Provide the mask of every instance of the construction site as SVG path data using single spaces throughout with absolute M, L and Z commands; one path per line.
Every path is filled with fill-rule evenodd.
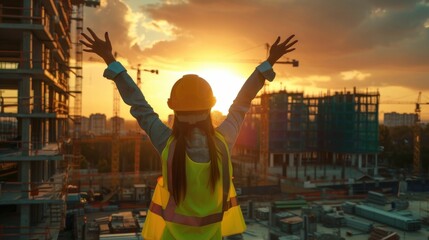
M 0 161 L 2 173 L 0 200 L 0 239 L 57 239 L 59 232 L 65 227 L 68 172 L 80 158 L 78 142 L 81 110 L 82 78 L 82 47 L 78 41 L 83 25 L 83 6 L 92 7 L 99 5 L 99 1 L 68 0 L 62 1 L 6 0 L 0 2 L 0 68 L 1 110 L 0 114 L 1 128 L 1 146 Z M 69 136 L 69 118 L 74 122 L 73 136 Z M 76 147 L 68 152 L 66 146 L 72 141 Z M 75 214 L 75 222 L 79 223 L 82 216 Z
M 119 109 L 120 95 L 114 90 L 113 113 L 108 130 L 105 114 L 95 113 L 88 118 L 82 115 L 82 86 L 84 62 L 80 35 L 83 30 L 83 9 L 99 7 L 100 0 L 5 0 L 0 3 L 0 239 L 142 239 L 140 235 L 157 179 L 162 172 L 159 157 L 145 134 L 140 131 L 126 133 Z M 429 239 L 429 188 L 423 171 L 420 150 L 421 131 L 420 104 L 420 94 L 415 103 L 413 125 L 413 160 L 411 168 L 399 171 L 390 168 L 378 157 L 382 151 L 379 140 L 379 114 L 380 92 L 352 88 L 314 95 L 283 89 L 272 91 L 262 90 L 254 101 L 246 117 L 232 154 L 234 169 L 234 180 L 239 200 L 248 228 L 243 234 L 228 237 L 228 239 L 334 240 L 339 239 Z M 158 74 L 158 70 L 143 69 L 138 64 L 136 82 L 140 88 L 142 71 Z M 298 60 L 282 62 L 298 68 Z
M 250 174 L 262 166 L 263 177 L 270 180 L 286 181 L 293 178 L 293 184 L 297 184 L 297 179 L 301 185 L 323 186 L 323 182 L 341 184 L 350 177 L 356 179 L 366 175 L 377 176 L 379 147 L 378 138 L 378 130 L 379 122 L 378 109 L 380 96 L 378 92 L 360 92 L 355 88 L 351 91 L 328 93 L 321 96 L 307 96 L 302 92 L 288 92 L 284 90 L 276 92 L 261 94 L 246 117 L 242 132 L 238 139 L 234 154 L 237 168 L 246 175 Z M 254 159 L 245 159 L 250 157 Z

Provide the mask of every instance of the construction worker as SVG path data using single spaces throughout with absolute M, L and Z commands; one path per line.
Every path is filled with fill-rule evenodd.
M 172 129 L 168 128 L 159 118 L 148 103 L 140 90 L 121 64 L 115 60 L 108 32 L 105 33 L 105 40 L 100 39 L 92 30 L 88 28 L 90 35 L 82 34 L 86 41 L 80 41 L 87 47 L 86 52 L 92 52 L 100 56 L 108 66 L 103 76 L 114 81 L 124 102 L 131 106 L 131 113 L 148 135 L 152 143 L 161 155 L 162 165 L 162 176 L 158 180 L 142 233 L 144 239 L 220 239 L 224 236 L 228 236 L 244 232 L 246 228 L 242 214 L 236 199 L 236 194 L 232 181 L 232 166 L 230 156 L 230 152 L 235 142 L 245 115 L 249 108 L 252 100 L 263 86 L 266 79 L 272 81 L 275 76 L 272 66 L 284 55 L 294 50 L 293 45 L 297 42 L 292 35 L 281 43 L 279 36 L 271 46 L 268 58 L 256 68 L 244 84 L 230 108 L 226 119 L 215 129 L 212 124 L 210 112 L 216 101 L 209 84 L 203 79 L 196 75 L 185 75 L 174 84 L 167 104 L 174 112 L 174 123 Z

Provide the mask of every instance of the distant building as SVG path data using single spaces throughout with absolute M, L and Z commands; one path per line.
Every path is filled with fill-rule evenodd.
M 124 118 L 119 117 L 115 116 L 110 119 L 110 130 L 113 134 L 115 127 L 115 126 L 119 128 L 117 130 L 120 135 L 124 135 L 126 131 L 125 130 L 125 122 Z
M 88 117 L 81 116 L 81 133 L 84 134 L 88 133 L 90 129 L 90 122 Z
M 384 116 L 384 125 L 388 127 L 407 126 L 412 126 L 415 124 L 417 117 L 418 116 L 414 113 L 400 113 L 393 112 L 389 113 L 385 113 Z
M 95 114 L 91 114 L 89 118 L 89 127 L 90 131 L 89 132 L 95 135 L 101 135 L 106 133 L 106 115 L 104 114 L 97 113 Z

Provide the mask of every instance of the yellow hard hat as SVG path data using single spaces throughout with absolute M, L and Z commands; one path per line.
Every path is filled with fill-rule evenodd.
M 216 102 L 216 100 L 214 96 L 211 88 L 207 81 L 197 75 L 193 74 L 185 75 L 174 84 L 171 91 L 170 97 L 168 100 L 168 105 L 172 110 L 177 111 L 194 111 L 207 110 L 212 108 Z

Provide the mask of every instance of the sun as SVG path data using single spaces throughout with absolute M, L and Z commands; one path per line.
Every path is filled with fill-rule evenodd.
M 229 108 L 234 100 L 246 79 L 237 71 L 223 67 L 218 68 L 203 68 L 195 71 L 196 74 L 208 81 L 212 88 L 214 94 L 216 98 L 216 103 L 213 109 L 222 112 L 225 116 L 228 112 Z

